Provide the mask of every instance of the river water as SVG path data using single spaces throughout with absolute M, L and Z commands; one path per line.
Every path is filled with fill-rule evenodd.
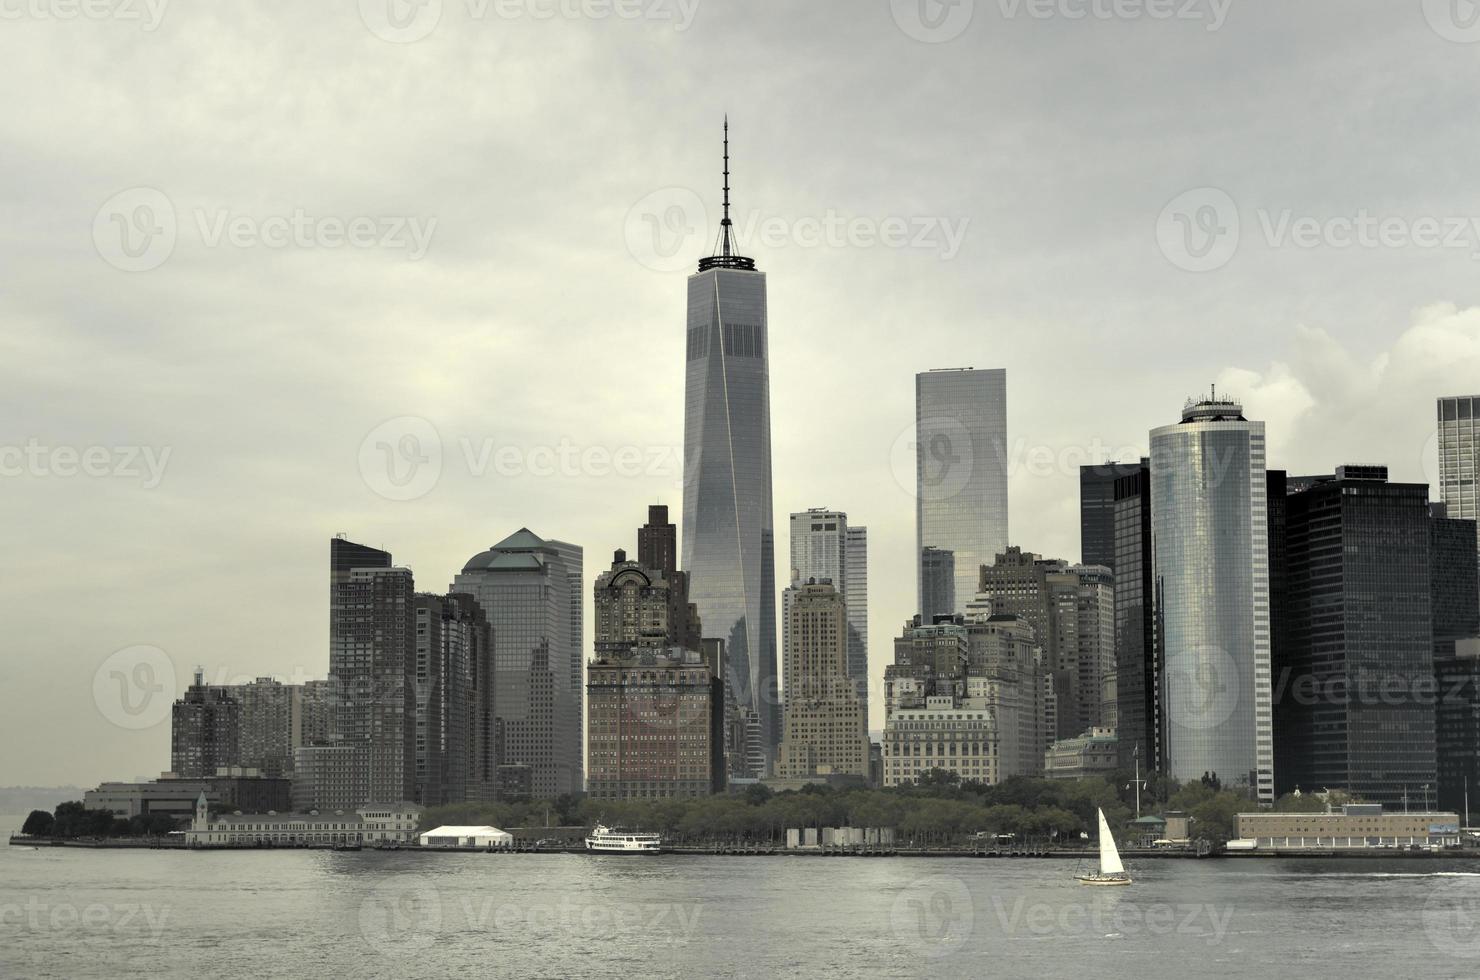
M 1133 977 L 1142 980 L 1227 977 L 1478 977 L 1480 959 L 1480 864 L 1420 861 L 1132 861 L 1133 886 L 1089 889 L 1072 882 L 1073 861 L 879 858 L 623 856 L 292 852 L 194 852 L 4 848 L 0 848 L 0 974 L 7 977 L 466 976 L 732 977 L 811 976 Z

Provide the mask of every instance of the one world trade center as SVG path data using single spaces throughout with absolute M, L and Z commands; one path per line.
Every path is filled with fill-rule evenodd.
M 700 259 L 697 273 L 688 278 L 684 455 L 683 566 L 691 575 L 691 599 L 698 607 L 705 635 L 726 640 L 726 685 L 767 763 L 773 758 L 780 731 L 776 678 L 777 670 L 766 280 L 752 259 L 737 254 L 729 213 L 728 126 L 725 122 L 724 214 L 713 255 Z

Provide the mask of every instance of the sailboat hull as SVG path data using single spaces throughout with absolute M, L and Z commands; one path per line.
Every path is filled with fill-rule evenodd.
M 1098 886 L 1129 886 L 1133 880 L 1128 876 L 1078 875 L 1075 879 L 1083 885 Z

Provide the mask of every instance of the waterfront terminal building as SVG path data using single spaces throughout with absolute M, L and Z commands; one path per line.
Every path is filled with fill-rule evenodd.
M 1384 812 L 1381 804 L 1345 804 L 1339 813 L 1285 813 L 1263 812 L 1238 814 L 1236 826 L 1239 840 L 1229 842 L 1229 850 L 1331 850 L 1453 847 L 1461 843 L 1459 816 L 1453 812 Z
M 412 803 L 368 804 L 351 812 L 313 813 L 239 813 L 212 817 L 203 792 L 198 798 L 191 827 L 185 834 L 187 847 L 250 847 L 254 846 L 311 847 L 415 843 L 422 808 Z

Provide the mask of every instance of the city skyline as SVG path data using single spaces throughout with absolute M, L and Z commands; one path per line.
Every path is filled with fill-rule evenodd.
M 1480 80 L 1480 0 L 887 0 L 757 4 L 726 0 L 363 0 L 336 4 L 200 5 L 157 0 L 14 0 L 0 9 L 0 50 L 21 94 L 0 117 L 6 220 L 0 248 L 0 491 L 6 523 L 0 813 L 12 827 L 0 881 L 0 973 L 189 976 L 250 961 L 263 973 L 579 975 L 629 972 L 711 975 L 1135 976 L 1349 972 L 1468 976 L 1479 957 L 1480 762 L 1480 203 L 1471 80 Z
M 429 131 L 408 159 L 399 139 L 344 140 L 324 119 L 301 131 L 288 158 L 261 152 L 214 154 L 226 131 L 185 138 L 171 125 L 96 121 L 122 168 L 109 174 L 60 172 L 45 159 L 19 173 L 27 199 L 68 203 L 27 221 L 29 247 L 8 253 L 19 280 L 58 285 L 32 307 L 6 306 L 24 355 L 6 377 L 12 447 L 41 446 L 46 467 L 6 481 L 16 508 L 34 518 L 17 528 L 11 603 L 16 690 L 2 704 L 41 744 L 0 756 L 16 783 L 151 774 L 169 746 L 164 726 L 122 727 L 97 709 L 92 682 L 116 652 L 143 645 L 164 652 L 178 692 L 199 663 L 213 680 L 325 675 L 319 543 L 337 530 L 385 547 L 438 588 L 474 549 L 525 523 L 602 553 L 626 534 L 626 519 L 591 502 L 609 497 L 680 505 L 681 281 L 709 246 L 719 208 L 713 130 L 728 108 L 746 193 L 734 227 L 742 249 L 772 274 L 772 418 L 801 418 L 821 405 L 850 405 L 825 444 L 773 422 L 774 505 L 781 514 L 829 500 L 871 528 L 871 683 L 889 660 L 887 639 L 913 610 L 912 450 L 913 374 L 946 364 L 1000 365 L 1010 373 L 1012 542 L 1048 555 L 1077 556 L 1077 465 L 1147 452 L 1147 433 L 1172 402 L 1215 381 L 1269 426 L 1271 466 L 1322 473 L 1350 458 L 1382 459 L 1397 480 L 1434 483 L 1434 399 L 1474 389 L 1480 321 L 1468 254 L 1423 249 L 1303 247 L 1267 240 L 1261 223 L 1370 211 L 1428 216 L 1437 198 L 1465 213 L 1469 190 L 1443 167 L 1424 172 L 1422 195 L 1349 168 L 1349 159 L 1390 160 L 1392 141 L 1362 132 L 1319 147 L 1285 101 L 1200 75 L 1192 86 L 1116 78 L 1089 94 L 1060 80 L 1025 101 L 970 108 L 969 119 L 1013 149 L 976 159 L 932 152 L 942 169 L 927 181 L 917 163 L 962 122 L 918 80 L 939 48 L 904 37 L 882 11 L 855 25 L 810 9 L 787 20 L 786 34 L 833 38 L 884 64 L 899 88 L 888 99 L 857 103 L 841 63 L 806 104 L 781 98 L 774 78 L 738 106 L 641 84 L 654 101 L 636 116 L 611 80 L 632 37 L 587 53 L 542 118 L 621 157 L 598 169 L 504 143 L 524 110 L 519 103 L 467 106 L 464 120 L 429 119 L 403 94 L 379 107 L 396 131 Z M 1311 51 L 1337 41 L 1373 57 L 1400 49 L 1433 107 L 1450 98 L 1445 72 L 1466 50 L 1437 40 L 1414 11 L 1353 11 L 1335 24 L 1279 9 L 1232 18 L 1219 41 Z M 290 217 L 296 207 L 315 215 L 440 218 L 430 249 L 416 262 L 374 250 L 206 244 L 197 219 Z M 1193 274 L 1168 261 L 1155 236 L 1160 213 L 1181 194 L 1221 187 L 1244 215 L 1242 247 L 1224 267 Z M 127 273 L 98 254 L 91 223 L 116 193 L 153 186 L 172 202 L 180 231 L 173 255 L 155 269 Z M 1021 21 L 979 38 L 993 50 L 959 80 L 989 89 L 1045 60 L 1094 52 L 1075 25 Z M 956 252 L 855 241 L 806 243 L 800 222 L 829 216 L 967 226 Z M 696 20 L 674 71 L 694 82 L 738 61 L 737 44 L 781 27 L 716 9 Z M 1208 99 L 1219 99 L 1236 144 L 1205 155 L 1177 127 L 1128 143 L 1148 109 L 1164 118 L 1200 119 Z M 387 485 L 382 445 L 399 449 L 406 419 L 417 419 L 439 478 Z M 85 620 L 53 623 L 21 612 L 71 589 L 81 566 L 107 573 Z M 120 446 L 140 451 L 109 478 L 55 475 L 53 449 Z M 1467 136 L 1394 112 L 1415 160 L 1462 159 Z M 435 79 L 496 73 L 473 40 L 455 31 L 437 36 Z M 158 85 L 207 66 L 200 50 L 165 32 L 147 70 Z M 99 79 L 99 37 L 59 25 L 50 43 Z M 1213 40 L 1166 24 L 1124 39 L 1153 61 L 1171 35 L 1214 57 Z M 234 95 L 202 89 L 183 94 L 196 118 L 231 119 Z M 240 56 L 268 27 L 234 19 L 219 38 Z M 325 64 L 309 75 L 279 63 L 273 70 L 308 89 L 346 70 Z M 1040 127 L 1068 104 L 1077 119 L 1068 148 Z M 581 453 L 626 447 L 643 456 L 633 472 Z M 299 25 L 309 37 L 336 38 L 343 24 L 314 12 Z M 684 220 L 658 251 L 641 249 L 674 206 Z M 488 175 L 477 193 L 434 175 L 444 166 Z M 69 298 L 91 289 L 120 299 L 106 316 Z M 70 90 L 45 93 L 51 115 L 83 113 Z M 467 146 L 465 132 L 479 134 L 466 157 L 432 160 L 430 146 Z M 57 137 L 29 117 L 15 124 L 38 147 Z M 247 606 L 276 610 L 267 647 Z M 384 65 L 410 50 L 382 44 L 363 56 Z M 1369 107 L 1357 76 L 1336 104 Z M 156 343 L 182 360 L 156 364 L 136 352 Z M 47 55 L 12 40 L 22 71 Z M 572 37 L 611 38 L 600 24 L 574 24 Z M 507 189 L 560 185 L 554 201 Z M 553 337 L 564 363 L 537 371 Z M 871 140 L 867 154 L 838 152 L 861 133 Z M 263 201 L 239 199 L 230 187 L 264 187 Z M 162 140 L 184 151 L 168 161 L 152 151 Z M 818 371 L 842 350 L 846 369 Z M 1186 77 L 1160 63 L 1157 82 Z

